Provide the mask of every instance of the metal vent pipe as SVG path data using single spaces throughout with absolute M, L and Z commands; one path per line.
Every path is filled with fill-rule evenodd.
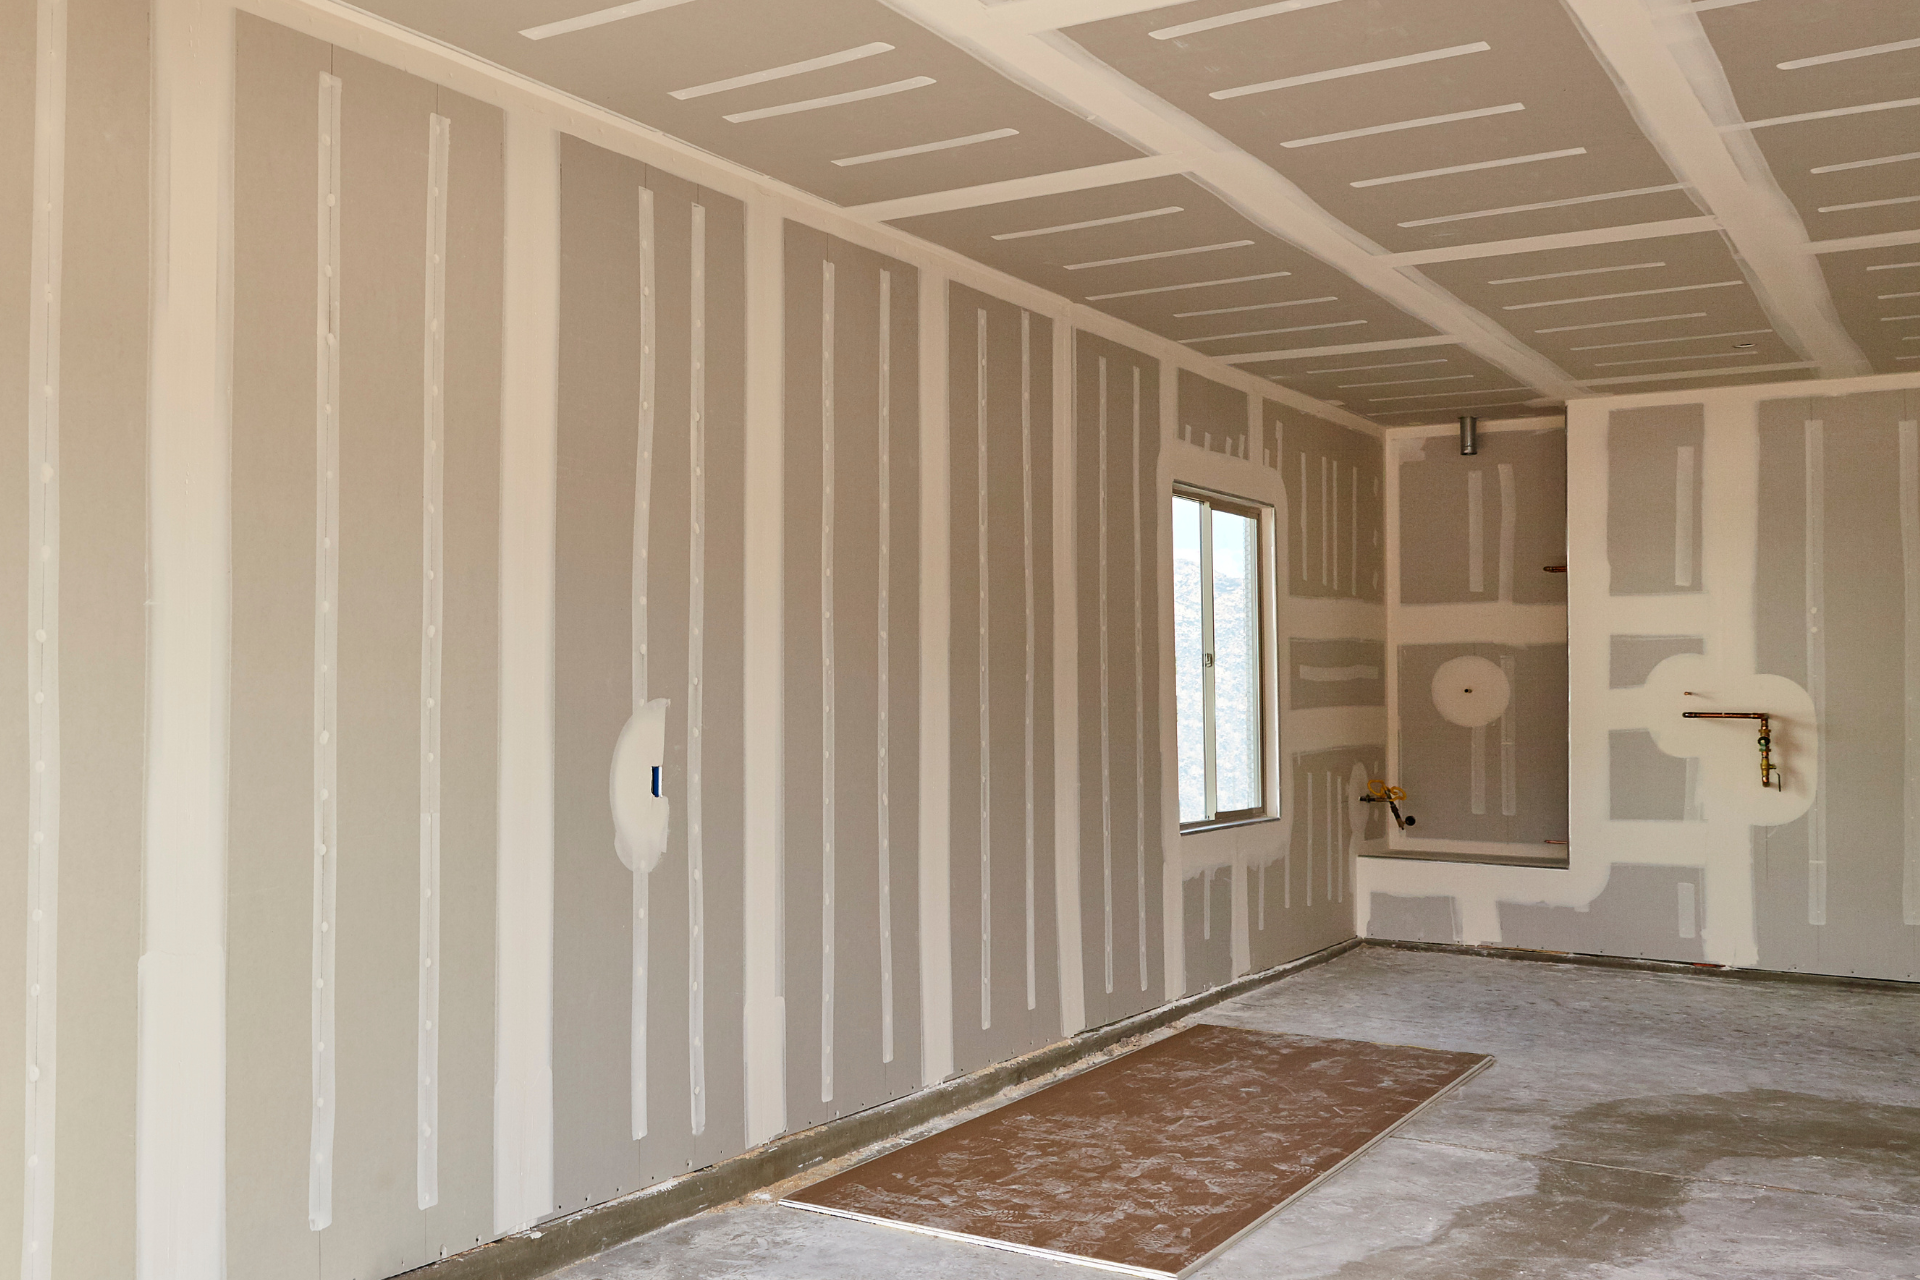
M 1476 455 L 1478 451 L 1478 417 L 1470 415 L 1462 415 L 1458 418 L 1460 442 L 1460 453 L 1464 456 Z

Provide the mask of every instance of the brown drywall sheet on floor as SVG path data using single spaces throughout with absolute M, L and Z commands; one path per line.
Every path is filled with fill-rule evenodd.
M 45 990 L 57 979 L 57 1038 L 49 1051 L 57 1099 L 53 1159 L 54 1231 L 38 1243 L 59 1275 L 116 1276 L 134 1273 L 134 1146 L 144 800 L 141 789 L 146 708 L 146 400 L 148 353 L 148 261 L 149 13 L 145 0 L 71 0 L 66 7 L 66 126 L 60 275 L 57 440 L 47 457 L 58 478 L 56 555 L 42 571 L 58 598 L 58 889 L 56 973 L 39 978 Z M 18 545 L 9 558 L 21 564 L 35 549 Z
M 1766 401 L 1758 407 L 1760 437 L 1757 572 L 1754 606 L 1757 670 L 1795 680 L 1810 692 L 1821 734 L 1813 808 L 1795 822 L 1754 832 L 1756 913 L 1761 966 L 1909 980 L 1920 978 L 1920 832 L 1908 792 L 1920 767 L 1910 706 L 1920 674 L 1920 394 L 1908 391 Z M 1788 757 L 1779 762 L 1785 770 L 1808 767 Z
M 1377 707 L 1385 705 L 1385 642 L 1378 640 L 1352 639 L 1315 640 L 1296 638 L 1289 641 L 1287 680 L 1291 710 L 1330 707 Z
M 1401 808 L 1418 816 L 1418 828 L 1407 837 L 1501 842 L 1518 846 L 1515 853 L 1549 856 L 1565 846 L 1546 846 L 1545 841 L 1568 839 L 1567 646 L 1466 644 L 1402 645 L 1397 654 L 1400 728 L 1399 781 L 1409 795 Z M 1511 693 L 1503 711 L 1478 727 L 1448 719 L 1436 703 L 1436 678 L 1464 671 L 1456 681 L 1505 681 Z M 1462 668 L 1447 665 L 1462 658 L 1473 665 Z M 1466 703 L 1470 719 L 1476 703 Z
M 1232 884 L 1235 870 L 1231 866 L 1209 867 L 1182 880 L 1186 992 L 1194 993 L 1220 986 L 1232 979 Z
M 27 652 L 27 415 L 30 356 L 29 314 L 32 273 L 32 206 L 34 158 L 36 6 L 22 0 L 0 6 L 0 547 L 18 550 L 0 556 L 0 646 L 14 656 Z M 25 1161 L 24 1109 L 26 1054 L 25 1001 L 16 998 L 0 1001 L 0 1127 L 0 1258 L 21 1258 Z M 11 660 L 0 672 L 0 820 L 0 828 L 17 835 L 28 828 L 27 667 Z M 0 917 L 19 927 L 29 912 L 26 857 L 0 858 Z M 0 990 L 19 994 L 27 989 L 25 945 L 0 946 Z
M 1400 493 L 1400 603 L 1407 604 L 1510 602 L 1522 604 L 1565 604 L 1566 575 L 1542 570 L 1566 564 L 1566 432 L 1556 429 L 1482 432 L 1476 455 L 1460 455 L 1456 439 L 1451 435 L 1397 440 Z
M 408 1268 L 491 1235 L 494 868 L 502 118 L 496 110 L 245 14 L 239 17 L 235 137 L 232 741 L 229 880 L 228 1268 L 235 1274 L 360 1277 Z M 435 180 L 429 136 L 435 114 L 454 122 L 447 143 L 447 285 L 438 436 L 446 470 L 439 502 L 427 490 L 433 372 L 428 235 Z M 430 751 L 439 767 L 438 948 L 423 931 L 423 780 Z M 322 280 L 338 281 L 337 398 L 319 377 L 315 321 Z M 316 687 L 325 676 L 337 691 L 337 779 L 316 785 Z M 337 522 L 329 533 L 316 518 L 328 486 L 315 448 L 331 401 L 338 415 Z M 438 1007 L 430 1042 L 439 1062 L 431 1111 L 422 1112 L 423 978 L 437 955 Z M 316 915 L 316 813 L 337 805 L 333 896 Z M 332 991 L 332 1081 L 315 1076 L 313 1018 L 321 990 Z M 428 639 L 440 652 L 438 749 L 424 739 Z M 314 1169 L 326 1167 L 330 1221 L 316 1231 L 308 1219 Z M 340 157 L 336 204 L 325 207 L 317 160 L 324 144 Z M 339 78 L 339 130 L 318 111 L 322 74 Z M 336 948 L 327 989 L 314 969 L 317 937 Z M 330 1142 L 316 1142 L 311 1118 L 322 1104 L 335 1115 Z M 338 256 L 320 234 L 322 207 L 338 211 Z M 323 603 L 323 550 L 337 556 L 337 590 Z M 317 638 L 323 606 L 338 628 L 333 653 Z M 426 578 L 429 529 L 442 547 L 437 579 Z M 429 581 L 439 584 L 440 622 L 427 614 Z M 444 1176 L 422 1179 L 423 1146 Z
M 1272 401 L 1263 401 L 1265 426 L 1276 450 L 1271 465 L 1277 466 L 1286 485 L 1289 510 L 1287 592 L 1294 597 L 1355 599 L 1373 603 L 1381 602 L 1384 565 L 1382 476 L 1383 442 L 1364 433 L 1318 419 Z
M 1462 941 L 1459 903 L 1453 896 L 1404 896 L 1375 891 L 1370 897 L 1367 918 L 1363 923 L 1363 931 L 1367 937 L 1419 942 L 1456 943 Z
M 815 1184 L 785 1203 L 1143 1275 L 1183 1275 L 1492 1060 L 1483 1055 L 1205 1026 L 1193 1027 L 1010 1104 Z
M 1609 730 L 1609 819 L 1681 821 L 1689 816 L 1697 775 L 1689 760 L 1664 753 L 1659 749 L 1650 731 L 1638 728 Z
M 1248 393 L 1217 382 L 1186 369 L 1179 369 L 1177 382 L 1178 412 L 1177 435 L 1184 441 L 1210 451 L 1241 458 L 1250 457 L 1248 434 Z
M 1683 961 L 1705 960 L 1701 931 L 1706 916 L 1701 868 L 1614 863 L 1604 889 L 1584 908 L 1501 901 L 1497 905 L 1503 946 Z
M 1370 780 L 1385 777 L 1385 747 L 1367 744 L 1294 753 L 1291 758 L 1291 833 L 1283 856 L 1251 865 L 1248 872 L 1249 922 L 1252 967 L 1257 971 L 1327 946 L 1352 935 L 1355 856 L 1360 842 L 1385 836 L 1385 807 L 1359 802 Z
M 248 1120 L 229 1129 L 229 1196 L 250 1209 L 229 1214 L 231 1257 L 290 1274 L 351 1274 L 412 1266 L 490 1233 L 492 1177 L 473 1168 L 491 1157 L 491 1074 L 471 1065 L 491 1055 L 498 400 L 500 129 L 498 113 L 381 66 L 242 16 L 236 148 L 235 529 L 234 706 L 230 1112 Z M 339 743 L 335 991 L 332 1224 L 317 1234 L 308 1225 L 312 1110 L 313 766 L 316 534 L 314 307 L 319 276 L 316 94 L 322 71 L 340 76 Z M 420 1192 L 422 641 L 427 239 L 429 118 L 437 112 L 466 126 L 449 144 L 445 446 L 442 625 L 439 1059 L 453 1068 L 437 1080 L 438 1206 L 422 1214 Z
M 1077 577 L 1081 935 L 1087 1023 L 1095 1027 L 1146 1009 L 1159 1002 L 1162 953 L 1161 702 L 1159 545 L 1167 505 L 1157 481 L 1160 450 L 1159 362 L 1083 330 L 1075 334 L 1075 561 Z
M 1644 685 L 1655 667 L 1668 657 L 1683 654 L 1701 654 L 1705 652 L 1704 637 L 1668 635 L 1614 635 L 1609 638 L 1609 689 L 1636 688 Z
M 1052 419 L 1052 321 L 961 285 L 949 285 L 949 402 L 951 485 L 951 814 L 952 975 L 955 1067 L 964 1071 L 1050 1043 L 1060 1037 L 1054 890 Z
M 578 1209 L 743 1150 L 742 618 L 744 474 L 744 226 L 739 202 L 570 136 L 560 143 L 560 308 L 555 623 L 554 1177 L 556 1206 Z M 636 708 L 636 695 L 668 701 L 659 789 L 671 808 L 666 848 L 652 870 L 629 870 L 617 855 L 609 786 L 616 742 Z M 644 964 L 644 1062 L 634 1062 L 636 972 Z M 644 902 L 645 953 L 634 952 Z
M 918 928 L 919 550 L 918 274 L 915 268 L 790 221 L 785 224 L 784 761 L 782 871 L 784 930 L 779 991 L 786 1004 L 786 1128 L 797 1130 L 910 1093 L 922 1083 Z
M 1698 403 L 1612 411 L 1608 427 L 1608 552 L 1612 595 L 1692 593 L 1704 589 L 1701 574 L 1704 410 Z

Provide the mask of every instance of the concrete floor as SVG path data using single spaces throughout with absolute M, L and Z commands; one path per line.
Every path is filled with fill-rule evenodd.
M 1520 1280 L 1722 1280 L 1920 1277 L 1920 995 L 1647 974 L 1368 947 L 1210 1010 L 1197 1021 L 1491 1053 L 1496 1064 L 1229 1249 L 1197 1274 L 1208 1280 Z M 771 1200 L 846 1163 L 839 1162 L 750 1200 L 716 1209 L 556 1273 L 553 1280 L 906 1280 L 1073 1280 L 1102 1272 L 780 1207 Z

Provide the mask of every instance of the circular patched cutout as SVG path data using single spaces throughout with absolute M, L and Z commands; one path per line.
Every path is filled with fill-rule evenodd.
M 1497 719 L 1507 710 L 1511 697 L 1511 686 L 1501 667 L 1488 659 L 1476 656 L 1461 656 L 1442 663 L 1432 678 L 1431 695 L 1435 707 L 1448 722 L 1465 727 L 1481 727 Z

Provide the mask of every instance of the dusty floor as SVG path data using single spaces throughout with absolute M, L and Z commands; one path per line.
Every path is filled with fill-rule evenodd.
M 1920 1278 L 1920 996 L 1648 974 L 1366 948 L 1207 1011 L 1198 1021 L 1491 1053 L 1498 1063 L 1235 1245 L 1197 1274 L 1208 1280 L 1520 1280 L 1711 1280 Z M 711 1211 L 554 1274 L 553 1280 L 906 1280 L 1074 1280 L 1101 1272 L 809 1213 L 771 1203 L 772 1194 Z

